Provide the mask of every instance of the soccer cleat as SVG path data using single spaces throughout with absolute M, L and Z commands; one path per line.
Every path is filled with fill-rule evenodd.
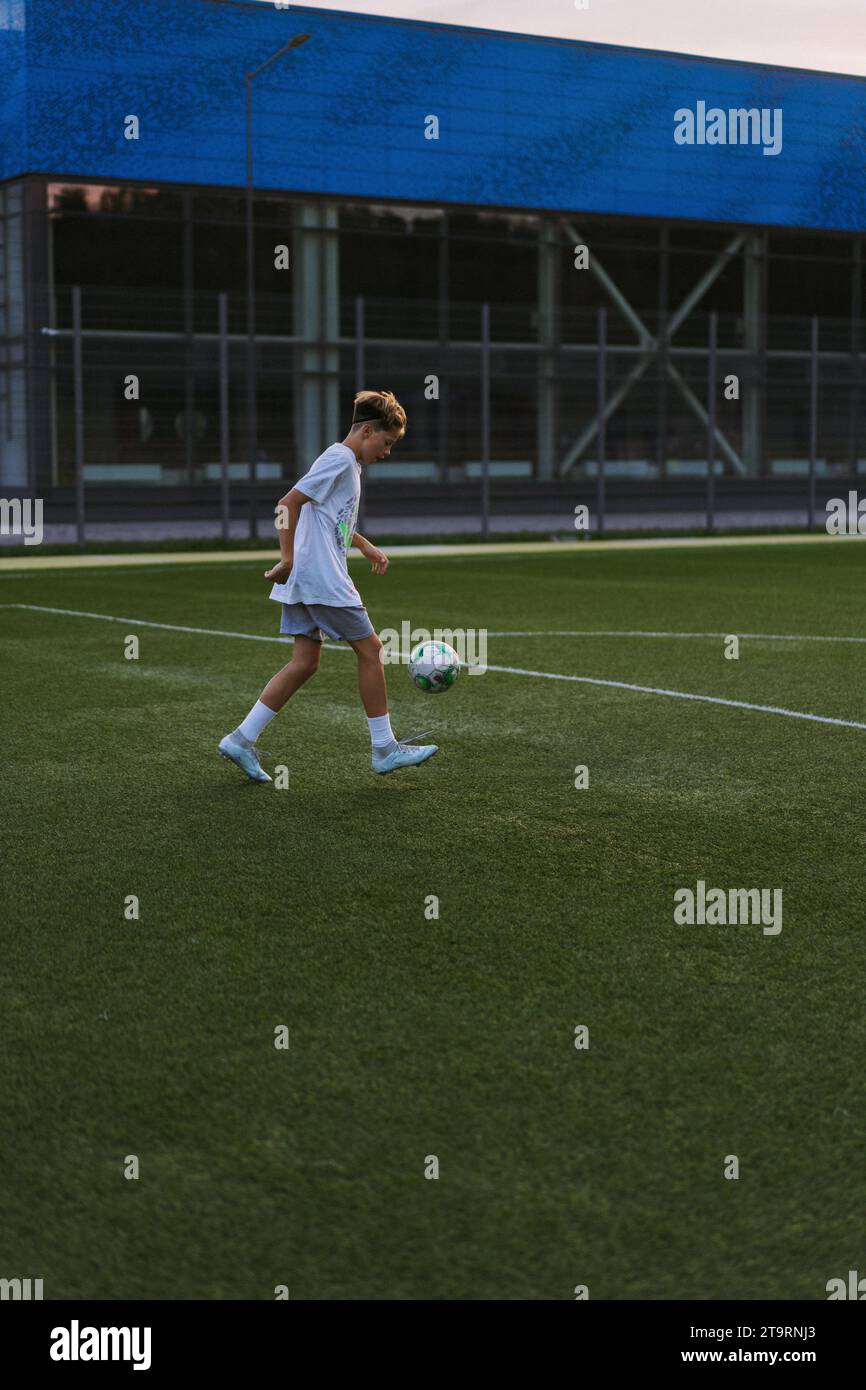
M 254 745 L 241 738 L 235 731 L 223 738 L 218 747 L 220 755 L 232 761 L 242 769 L 250 780 L 261 782 L 272 782 L 272 778 L 261 767 Z
M 418 734 L 397 742 L 396 748 L 384 756 L 373 751 L 372 766 L 374 771 L 381 774 L 388 773 L 401 767 L 420 765 L 434 755 L 438 750 L 437 745 L 421 745 L 414 747 L 407 746 L 416 738 L 424 737 L 424 734 Z

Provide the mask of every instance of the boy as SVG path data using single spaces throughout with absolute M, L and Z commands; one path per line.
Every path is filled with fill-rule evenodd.
M 390 391 L 362 391 L 356 395 L 351 429 L 344 440 L 329 447 L 277 506 L 281 560 L 264 575 L 274 582 L 270 597 L 282 604 L 281 633 L 294 635 L 293 659 L 268 682 L 246 719 L 219 743 L 219 752 L 237 764 L 252 781 L 273 781 L 261 767 L 254 744 L 260 733 L 300 686 L 318 669 L 323 633 L 334 639 L 347 641 L 357 654 L 359 690 L 371 731 L 373 771 L 383 773 L 424 762 L 438 751 L 435 745 L 409 747 L 410 739 L 399 743 L 391 730 L 380 642 L 347 570 L 347 552 L 352 543 L 370 560 L 373 573 L 384 574 L 389 563 L 385 554 L 354 530 L 359 507 L 361 466 L 385 458 L 406 430 L 406 413 Z

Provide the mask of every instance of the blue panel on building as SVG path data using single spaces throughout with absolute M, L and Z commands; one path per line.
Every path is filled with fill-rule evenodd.
M 25 0 L 0 0 L 0 179 L 23 171 L 28 159 L 26 124 Z
M 312 40 L 282 58 L 254 83 L 255 182 L 260 188 L 378 198 L 854 230 L 866 229 L 866 80 L 855 78 L 435 25 L 215 0 L 25 0 L 0 0 L 0 179 L 31 171 L 102 179 L 240 186 L 245 180 L 244 76 L 300 29 Z M 674 137 L 676 110 L 729 109 L 781 110 L 781 150 L 767 155 L 760 144 L 676 144 Z M 125 139 L 123 122 L 131 114 L 139 119 L 139 139 Z M 424 138 L 428 116 L 439 118 L 439 140 Z

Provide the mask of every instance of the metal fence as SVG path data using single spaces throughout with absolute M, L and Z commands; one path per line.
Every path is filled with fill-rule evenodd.
M 593 531 L 603 533 L 611 518 L 611 501 L 622 493 L 657 498 L 683 490 L 701 499 L 707 530 L 717 526 L 720 493 L 739 483 L 787 486 L 804 501 L 809 528 L 815 525 L 817 479 L 857 477 L 866 467 L 859 455 L 863 429 L 862 355 L 848 319 L 762 319 L 758 341 L 737 314 L 690 314 L 686 333 L 661 316 L 644 315 L 638 330 L 613 310 L 569 311 L 547 325 L 531 305 L 464 304 L 451 307 L 446 335 L 421 301 L 341 300 L 330 333 L 311 337 L 291 332 L 291 304 L 265 296 L 257 303 L 257 335 L 251 346 L 244 335 L 244 297 L 223 293 L 190 297 L 162 292 L 89 290 L 76 286 L 56 293 L 51 324 L 41 325 L 37 393 L 47 406 L 42 424 L 53 489 L 74 492 L 77 542 L 86 543 L 89 499 L 129 495 L 129 484 L 174 499 L 217 501 L 220 535 L 228 541 L 233 513 L 241 501 L 254 537 L 263 490 L 274 500 L 345 427 L 345 408 L 355 389 L 390 385 L 408 408 L 411 429 L 393 460 L 370 469 L 364 488 L 380 495 L 387 487 L 457 501 L 464 512 L 474 512 L 486 537 L 497 498 L 518 509 L 533 490 L 589 500 Z M 255 382 L 257 446 L 250 448 L 250 380 Z

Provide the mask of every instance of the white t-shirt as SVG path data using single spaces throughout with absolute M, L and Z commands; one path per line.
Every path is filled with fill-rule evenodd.
M 295 534 L 293 568 L 285 584 L 274 584 L 270 597 L 282 603 L 311 603 L 332 606 L 363 606 L 361 598 L 348 573 L 347 556 L 358 515 L 361 468 L 352 450 L 344 444 L 334 443 L 317 458 L 308 472 L 294 485 L 312 500 L 301 507 Z

